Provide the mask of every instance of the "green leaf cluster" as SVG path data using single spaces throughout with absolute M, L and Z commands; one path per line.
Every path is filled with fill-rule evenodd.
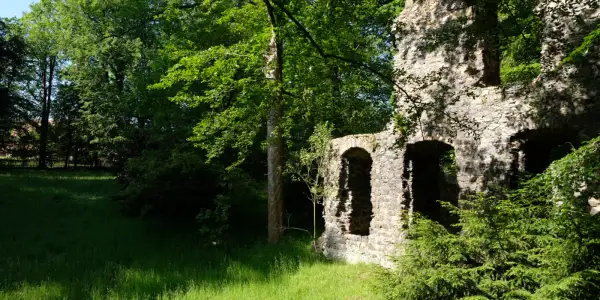
M 576 48 L 566 57 L 561 61 L 560 65 L 571 63 L 576 63 L 581 62 L 583 58 L 587 55 L 590 50 L 593 49 L 593 46 L 598 44 L 598 42 L 600 39 L 600 24 L 594 30 L 584 37 L 582 43 Z
M 540 74 L 540 66 L 543 26 L 542 22 L 535 10 L 539 0 L 503 0 L 499 2 L 500 38 L 501 62 L 501 79 L 504 84 L 523 83 L 530 82 Z
M 25 72 L 28 48 L 23 35 L 16 24 L 15 20 L 5 19 L 0 19 L 0 71 L 0 105 L 0 149 L 5 148 L 9 138 L 7 137 L 14 124 L 27 119 L 29 104 L 19 92 L 19 81 L 23 79 Z
M 179 20 L 193 32 L 208 31 L 207 35 L 213 36 L 206 45 L 206 37 L 184 32 L 172 36 L 168 48 L 174 62 L 159 83 L 152 85 L 152 89 L 178 88 L 178 93 L 169 99 L 181 105 L 202 106 L 206 108 L 194 131 L 191 141 L 206 152 L 209 159 L 217 159 L 227 153 L 235 153 L 239 158 L 234 164 L 238 164 L 259 146 L 264 148 L 267 111 L 270 105 L 268 96 L 277 90 L 284 94 L 284 114 L 278 133 L 285 138 L 288 149 L 294 151 L 304 146 L 316 123 L 328 121 L 336 128 L 335 135 L 370 132 L 382 129 L 391 110 L 389 99 L 393 87 L 376 76 L 350 63 L 322 56 L 299 31 L 298 26 L 289 20 L 279 9 L 275 8 L 277 23 L 276 33 L 283 46 L 283 80 L 281 85 L 270 84 L 265 77 L 265 56 L 272 33 L 265 4 L 261 2 L 247 2 L 214 1 L 199 4 L 195 10 L 173 10 L 168 18 Z M 391 22 L 401 8 L 403 1 L 370 1 L 319 1 L 313 2 L 291 1 L 282 3 L 301 23 L 325 52 L 358 61 L 367 62 L 392 78 L 392 47 Z M 196 27 L 189 19 L 209 18 L 211 23 Z
M 334 129 L 328 122 L 318 124 L 315 128 L 313 133 L 308 140 L 308 146 L 294 153 L 294 157 L 290 161 L 287 166 L 287 172 L 291 174 L 293 180 L 304 183 L 307 187 L 310 195 L 309 199 L 313 204 L 313 239 L 316 240 L 316 204 L 322 204 L 324 199 L 330 192 L 325 181 L 328 176 L 329 164 L 333 155 L 335 155 L 332 150 L 331 145 L 332 133 Z

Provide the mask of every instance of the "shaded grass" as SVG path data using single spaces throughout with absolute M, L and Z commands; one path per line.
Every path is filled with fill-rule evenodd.
M 157 221 L 145 221 L 123 217 L 119 212 L 117 204 L 109 199 L 118 191 L 111 175 L 90 172 L 22 171 L 0 172 L 0 299 L 377 299 L 370 289 L 369 283 L 373 269 L 364 265 L 347 265 L 328 261 L 310 251 L 309 240 L 286 238 L 281 244 L 274 246 L 256 242 L 249 246 L 203 247 L 195 234 L 177 229 Z

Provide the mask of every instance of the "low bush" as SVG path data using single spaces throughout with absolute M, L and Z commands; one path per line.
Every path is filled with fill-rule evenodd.
M 230 218 L 233 214 L 236 218 L 240 218 L 239 214 L 253 212 L 242 208 L 262 200 L 260 193 L 260 184 L 251 179 L 242 172 L 236 169 L 228 170 L 218 164 L 208 164 L 204 162 L 204 157 L 191 150 L 173 152 L 168 156 L 161 152 L 147 152 L 139 158 L 130 159 L 126 164 L 124 170 L 119 177 L 119 181 L 125 186 L 116 197 L 125 213 L 134 216 L 167 218 L 185 223 L 197 222 L 201 234 L 211 241 L 218 240 L 231 223 Z
M 435 222 L 419 217 L 410 225 L 407 242 L 401 245 L 401 255 L 396 258 L 396 269 L 383 271 L 379 286 L 388 299 L 597 299 L 600 294 L 600 219 L 590 214 L 590 204 L 600 197 L 600 137 L 563 158 L 553 163 L 546 171 L 523 184 L 520 189 L 503 193 L 479 195 L 461 203 L 460 208 L 451 208 L 459 218 L 456 234 Z

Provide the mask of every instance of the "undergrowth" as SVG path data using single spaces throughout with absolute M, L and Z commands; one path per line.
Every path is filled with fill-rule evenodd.
M 529 180 L 517 190 L 479 195 L 461 203 L 460 208 L 451 208 L 459 218 L 456 235 L 438 223 L 422 218 L 417 218 L 408 231 L 409 240 L 401 246 L 403 254 L 396 259 L 397 268 L 381 273 L 379 286 L 387 299 L 597 299 L 600 294 L 600 224 L 598 216 L 591 216 L 588 202 L 600 198 L 600 137 L 596 139 L 551 165 L 544 173 Z

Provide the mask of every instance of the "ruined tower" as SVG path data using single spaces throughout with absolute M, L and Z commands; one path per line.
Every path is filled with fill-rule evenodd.
M 598 110 L 600 79 L 599 47 L 592 45 L 594 52 L 586 57 L 589 63 L 579 66 L 567 66 L 562 63 L 567 54 L 583 41 L 584 36 L 600 23 L 599 1 L 541 0 L 538 12 L 544 24 L 542 55 L 542 74 L 532 84 L 506 87 L 500 85 L 497 9 L 491 1 L 484 7 L 471 0 L 407 0 L 403 11 L 396 21 L 395 30 L 398 50 L 395 58 L 397 107 L 398 118 L 390 123 L 386 131 L 375 134 L 348 136 L 332 140 L 332 154 L 326 179 L 328 195 L 324 202 L 325 231 L 318 242 L 325 255 L 351 262 L 368 262 L 390 266 L 389 255 L 395 254 L 397 243 L 403 240 L 403 226 L 407 226 L 411 213 L 416 211 L 441 223 L 453 221 L 439 204 L 438 200 L 455 203 L 459 197 L 475 192 L 489 190 L 497 186 L 516 186 L 521 173 L 540 173 L 553 160 L 567 153 L 574 141 L 597 135 L 600 121 Z

